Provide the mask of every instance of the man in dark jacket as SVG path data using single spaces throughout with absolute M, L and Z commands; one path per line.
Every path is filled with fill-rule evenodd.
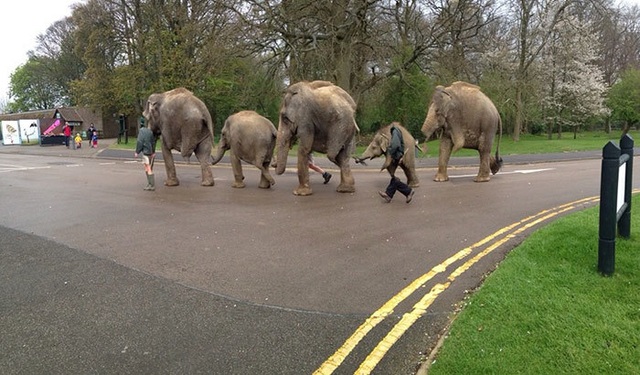
M 148 185 L 143 189 L 147 191 L 155 191 L 155 181 L 152 166 L 153 159 L 155 156 L 155 149 L 156 139 L 152 131 L 148 128 L 141 124 L 138 135 L 137 140 L 136 148 L 134 156 L 137 157 L 141 153 L 145 172 L 147 177 Z
M 387 151 L 391 157 L 392 161 L 391 162 L 397 169 L 406 151 L 401 131 L 393 125 L 390 130 L 391 136 L 390 143 Z M 414 190 L 410 188 L 407 184 L 403 182 L 392 174 L 391 180 L 385 191 L 379 191 L 379 195 L 388 203 L 391 201 L 396 191 L 399 191 L 406 196 L 406 203 L 410 203 L 414 194 Z

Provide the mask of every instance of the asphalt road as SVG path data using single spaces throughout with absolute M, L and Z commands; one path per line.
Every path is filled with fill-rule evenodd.
M 215 187 L 200 187 L 199 165 L 178 164 L 179 187 L 162 187 L 163 163 L 156 164 L 158 191 L 143 192 L 145 180 L 141 165 L 125 153 L 103 150 L 67 150 L 62 147 L 32 147 L 0 146 L 0 283 L 0 326 L 3 334 L 0 343 L 0 374 L 75 374 L 98 373 L 143 374 L 285 374 L 336 373 L 412 374 L 433 346 L 460 302 L 498 262 L 532 231 L 562 215 L 596 204 L 599 191 L 600 155 L 566 155 L 559 161 L 505 158 L 506 166 L 489 183 L 477 184 L 471 181 L 477 170 L 473 158 L 453 159 L 449 183 L 432 182 L 434 160 L 422 159 L 419 174 L 422 183 L 410 205 L 400 195 L 387 205 L 376 194 L 389 182 L 386 174 L 377 172 L 375 160 L 369 167 L 353 166 L 357 192 L 353 194 L 335 193 L 339 173 L 319 154 L 315 159 L 335 175 L 327 186 L 318 174 L 312 174 L 313 196 L 297 197 L 291 193 L 297 184 L 296 172 L 290 167 L 271 190 L 257 189 L 258 170 L 245 164 L 246 189 L 231 189 L 232 173 L 227 164 L 214 167 Z

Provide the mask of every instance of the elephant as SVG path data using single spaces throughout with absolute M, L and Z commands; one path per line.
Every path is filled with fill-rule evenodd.
M 289 86 L 285 91 L 280 111 L 277 136 L 276 172 L 279 176 L 285 172 L 288 153 L 293 143 L 297 138 L 299 145 L 297 155 L 297 169 L 299 185 L 293 192 L 294 195 L 307 196 L 313 193 L 309 183 L 309 156 L 311 152 L 326 153 L 329 160 L 340 168 L 340 183 L 336 190 L 342 193 L 355 192 L 355 182 L 350 169 L 349 160 L 354 148 L 354 137 L 358 129 L 355 119 L 356 103 L 346 91 L 330 82 L 326 81 L 301 81 Z
M 254 165 L 261 171 L 259 187 L 267 189 L 276 183 L 268 171 L 273 155 L 277 132 L 272 122 L 254 111 L 241 111 L 230 116 L 226 120 L 222 130 L 217 152 L 212 161 L 214 165 L 220 161 L 226 151 L 230 149 L 231 153 L 230 157 L 235 181 L 231 187 L 238 188 L 245 188 L 241 160 Z
M 503 161 L 499 154 L 499 145 L 502 134 L 502 125 L 500 116 L 495 106 L 489 98 L 481 91 L 480 87 L 461 81 L 456 81 L 450 87 L 436 86 L 424 123 L 421 129 L 427 142 L 436 129 L 443 129 L 439 152 L 438 170 L 433 181 L 442 182 L 448 180 L 447 167 L 451 153 L 463 148 L 474 149 L 479 152 L 480 160 L 479 172 L 474 179 L 475 182 L 485 182 L 490 180 L 490 172 L 495 175 L 502 166 Z M 497 143 L 495 157 L 491 156 L 492 145 L 498 128 L 500 133 Z
M 175 164 L 171 150 L 177 150 L 188 161 L 194 152 L 201 166 L 202 186 L 214 186 L 214 180 L 211 168 L 211 153 L 214 142 L 213 122 L 206 105 L 191 92 L 184 88 L 177 88 L 163 93 L 155 93 L 150 95 L 147 101 L 143 115 L 146 119 L 149 127 L 156 137 L 161 136 L 162 140 L 162 151 L 167 177 L 164 185 L 169 186 L 179 186 L 179 181 L 176 175 Z
M 387 153 L 391 137 L 391 128 L 395 126 L 401 132 L 405 147 L 405 154 L 399 166 L 401 167 L 407 177 L 407 185 L 412 188 L 419 187 L 419 180 L 415 169 L 416 159 L 416 153 L 414 148 L 417 147 L 415 139 L 408 130 L 398 123 L 394 122 L 379 129 L 366 149 L 360 157 L 356 157 L 356 163 L 360 163 L 366 160 L 375 158 L 385 154 L 385 161 L 381 169 L 387 169 L 390 175 L 394 177 L 397 166 L 392 163 L 391 155 Z

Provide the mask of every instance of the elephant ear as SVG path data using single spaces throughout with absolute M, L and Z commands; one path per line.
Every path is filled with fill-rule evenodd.
M 433 96 L 433 101 L 440 126 L 447 127 L 447 119 L 449 116 L 449 112 L 455 107 L 453 99 L 451 93 L 448 92 L 445 87 L 441 86 L 437 86 Z
M 381 138 L 380 139 L 380 147 L 384 154 L 385 153 L 386 153 L 390 143 L 390 139 L 384 134 L 380 134 Z
M 159 122 L 160 114 L 159 114 L 161 102 L 155 95 L 151 95 L 147 101 L 143 114 L 147 121 L 148 126 L 153 132 L 157 136 L 161 134 L 161 130 Z

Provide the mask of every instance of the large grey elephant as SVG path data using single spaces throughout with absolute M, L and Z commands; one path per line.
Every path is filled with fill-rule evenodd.
M 191 92 L 184 88 L 178 88 L 162 93 L 155 93 L 149 96 L 143 115 L 148 122 L 148 126 L 156 136 L 162 136 L 162 152 L 166 170 L 167 178 L 164 184 L 168 186 L 175 186 L 179 185 L 172 153 L 172 149 L 179 151 L 183 157 L 188 161 L 192 154 L 195 154 L 201 166 L 202 179 L 201 186 L 214 186 L 214 180 L 211 169 L 211 153 L 213 146 L 213 122 L 206 105 Z
M 410 187 L 414 188 L 419 186 L 419 180 L 415 169 L 416 159 L 416 142 L 414 138 L 408 130 L 398 123 L 395 122 L 379 129 L 374 136 L 367 148 L 360 157 L 355 158 L 358 163 L 363 161 L 385 155 L 385 161 L 380 169 L 387 169 L 390 175 L 394 177 L 397 166 L 392 161 L 391 155 L 387 153 L 391 138 L 391 128 L 396 127 L 401 132 L 405 148 L 405 154 L 399 165 L 404 172 L 407 178 L 407 183 Z
M 341 88 L 327 81 L 303 81 L 291 85 L 285 91 L 279 118 L 277 141 L 276 173 L 279 175 L 285 172 L 288 153 L 293 142 L 298 139 L 297 169 L 299 186 L 292 192 L 296 195 L 304 196 L 313 194 L 309 182 L 309 156 L 311 152 L 326 153 L 329 160 L 336 164 L 341 170 L 341 180 L 337 188 L 337 192 L 355 192 L 355 182 L 350 169 L 349 159 L 354 147 L 353 139 L 358 129 L 355 119 L 356 104 L 349 94 Z
M 478 86 L 459 81 L 448 87 L 437 86 L 433 95 L 426 118 L 421 130 L 428 141 L 433 132 L 439 129 L 444 129 L 440 142 L 438 170 L 433 181 L 448 181 L 447 167 L 451 153 L 463 148 L 474 149 L 479 152 L 480 160 L 479 172 L 473 181 L 480 182 L 490 181 L 490 172 L 494 174 L 500 170 L 503 161 L 499 155 L 499 137 L 495 157 L 491 156 L 492 145 L 497 131 L 502 135 L 502 125 L 500 115 L 491 100 L 482 92 Z
M 241 160 L 254 165 L 261 171 L 260 188 L 269 188 L 276 183 L 268 171 L 271 161 L 275 144 L 277 130 L 271 121 L 253 111 L 241 111 L 230 116 L 226 120 L 222 130 L 217 152 L 211 163 L 216 164 L 221 160 L 226 150 L 231 150 L 230 158 L 234 176 L 233 188 L 245 188 L 244 177 L 242 171 Z

